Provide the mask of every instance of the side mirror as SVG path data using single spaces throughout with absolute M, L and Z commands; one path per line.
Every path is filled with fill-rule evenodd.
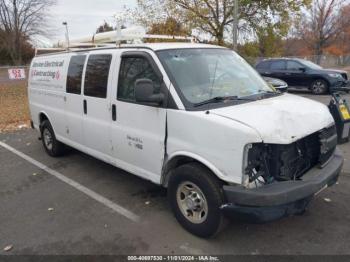
M 302 72 L 306 72 L 306 68 L 305 67 L 301 67 L 298 69 Z
M 135 96 L 136 102 L 147 104 L 161 105 L 163 103 L 164 99 L 164 94 L 159 93 L 155 95 L 155 89 L 153 81 L 149 79 L 137 79 L 135 83 Z

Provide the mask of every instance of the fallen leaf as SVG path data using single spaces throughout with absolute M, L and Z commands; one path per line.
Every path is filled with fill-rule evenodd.
M 329 203 L 333 201 L 332 200 L 328 198 L 324 198 L 324 201 Z
M 146 201 L 145 204 L 148 205 L 150 204 L 150 201 Z
M 32 143 L 27 143 L 26 146 L 30 146 L 31 144 Z
M 36 173 L 31 174 L 34 176 L 35 176 L 39 175 Z
M 13 249 L 13 246 L 11 245 L 9 245 L 7 246 L 3 249 L 6 253 L 7 252 Z
M 54 208 L 48 208 L 48 211 L 52 212 L 53 210 L 54 212 Z

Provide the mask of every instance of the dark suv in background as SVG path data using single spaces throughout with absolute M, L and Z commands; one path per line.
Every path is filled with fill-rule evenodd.
M 263 76 L 277 78 L 285 81 L 290 87 L 303 88 L 307 87 L 315 94 L 323 94 L 338 90 L 349 90 L 347 86 L 349 85 L 348 77 L 346 71 L 335 70 L 331 69 L 324 69 L 318 65 L 307 60 L 299 59 L 279 58 L 281 59 L 269 59 L 259 62 L 256 66 L 257 71 Z

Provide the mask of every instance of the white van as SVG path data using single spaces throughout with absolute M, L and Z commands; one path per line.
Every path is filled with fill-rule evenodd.
M 337 137 L 333 119 L 325 105 L 297 96 L 278 93 L 269 86 L 248 63 L 233 51 L 217 46 L 183 43 L 164 43 L 160 44 L 125 45 L 117 47 L 89 49 L 38 56 L 31 63 L 29 83 L 29 99 L 33 127 L 40 131 L 44 147 L 48 154 L 55 157 L 63 154 L 66 145 L 70 146 L 138 176 L 167 188 L 171 206 L 177 219 L 184 228 L 200 237 L 209 237 L 218 232 L 227 215 L 264 222 L 303 212 L 312 197 L 323 189 L 335 183 L 341 171 L 343 159 L 337 148 Z

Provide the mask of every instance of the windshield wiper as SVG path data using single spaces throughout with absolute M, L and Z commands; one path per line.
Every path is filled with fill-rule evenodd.
M 259 95 L 263 95 L 264 97 L 269 96 L 277 96 L 282 95 L 282 93 L 278 91 L 273 91 L 263 90 L 259 90 L 258 93 Z
M 194 107 L 198 107 L 209 104 L 214 103 L 218 103 L 228 101 L 256 101 L 256 99 L 242 98 L 241 98 L 237 96 L 218 96 L 202 102 L 195 104 Z

